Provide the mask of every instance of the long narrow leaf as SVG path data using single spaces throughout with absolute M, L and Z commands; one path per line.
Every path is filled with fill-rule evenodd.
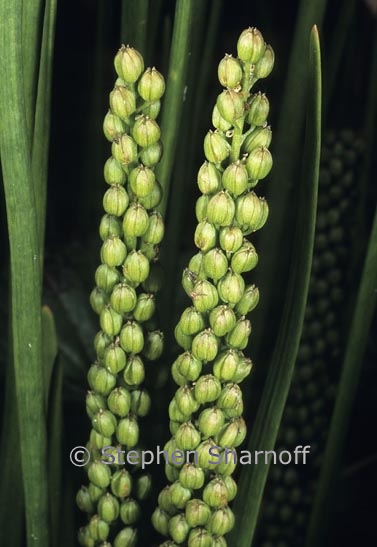
M 145 56 L 147 49 L 147 38 L 148 40 L 147 28 L 149 5 L 149 0 L 122 0 L 121 31 L 121 40 L 131 45 L 137 49 Z
M 306 138 L 304 156 L 303 174 L 300 191 L 299 214 L 296 232 L 297 238 L 295 243 L 285 307 L 280 330 L 257 417 L 254 429 L 251 434 L 248 449 L 252 455 L 259 450 L 267 451 L 273 450 L 288 393 L 296 359 L 300 340 L 309 285 L 314 239 L 320 153 L 321 113 L 321 71 L 319 38 L 317 28 L 314 27 L 311 34 L 310 45 L 309 99 Z M 263 464 L 242 468 L 239 484 L 239 491 L 234 507 L 238 524 L 230 539 L 230 544 L 240 547 L 249 547 L 254 536 L 258 514 L 267 477 L 269 466 Z
M 22 31 L 22 1 L 10 2 L 0 0 L 0 43 L 2 55 L 0 61 L 1 76 L 0 83 L 0 147 L 5 193 L 10 247 L 11 269 L 12 340 L 15 384 L 17 396 L 21 458 L 26 510 L 27 542 L 29 546 L 48 547 L 48 501 L 46 471 L 46 435 L 44 417 L 43 374 L 41 363 L 42 346 L 40 302 L 41 298 L 40 259 L 37 218 L 31 174 L 31 163 L 30 158 L 31 142 L 25 129 L 26 111 L 22 65 L 23 53 L 20 38 Z M 9 420 L 17 418 L 14 414 L 9 416 Z

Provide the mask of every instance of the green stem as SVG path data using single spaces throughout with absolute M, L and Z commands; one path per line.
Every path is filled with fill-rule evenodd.
M 147 31 L 147 27 L 149 7 L 149 0 L 122 0 L 121 31 L 121 41 L 130 45 L 140 51 L 144 58 L 146 54 L 148 45 L 147 42 L 148 35 Z
M 314 241 L 320 152 L 321 118 L 321 80 L 319 39 L 316 27 L 313 28 L 310 43 L 310 75 L 312 82 L 309 106 L 302 181 L 300 187 L 300 203 L 295 245 L 293 254 L 295 258 L 291 266 L 290 279 L 286 296 L 286 302 L 276 345 L 255 423 L 247 448 L 253 457 L 256 451 L 269 451 L 274 449 L 279 427 L 289 390 L 300 341 L 309 285 Z M 254 536 L 263 493 L 270 465 L 264 463 L 245 467 L 241 470 L 238 493 L 234 505 L 237 524 L 230 537 L 229 543 L 238 547 L 250 547 Z
M 166 91 L 161 123 L 161 132 L 163 140 L 164 150 L 164 155 L 156 171 L 157 176 L 163 187 L 163 197 L 159 209 L 164 216 L 168 201 L 171 178 L 178 138 L 179 129 L 185 93 L 184 92 L 186 83 L 188 62 L 190 50 L 191 38 L 191 23 L 195 4 L 194 0 L 177 0 L 172 40 L 170 53 L 169 70 L 166 86 Z
M 41 365 L 42 342 L 41 323 L 41 272 L 37 214 L 32 181 L 30 153 L 32 142 L 25 128 L 27 110 L 24 94 L 24 74 L 20 70 L 23 60 L 23 44 L 19 41 L 22 34 L 22 0 L 11 2 L 0 0 L 0 44 L 2 53 L 0 61 L 1 76 L 0 87 L 0 147 L 4 184 L 10 245 L 12 328 L 13 361 L 18 410 L 21 460 L 26 510 L 27 546 L 48 547 L 48 493 L 46 473 L 46 433 L 45 426 L 43 373 Z M 9 421 L 16 417 L 9 414 Z

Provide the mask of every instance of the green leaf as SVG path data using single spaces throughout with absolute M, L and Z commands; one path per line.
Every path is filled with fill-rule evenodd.
M 147 29 L 149 6 L 149 0 L 122 0 L 121 31 L 121 41 L 130 45 L 138 50 L 145 57 L 147 49 L 147 44 L 148 34 Z
M 309 73 L 310 84 L 308 102 L 307 126 L 304 155 L 303 174 L 301 182 L 295 243 L 284 310 L 280 329 L 261 402 L 247 448 L 253 456 L 257 450 L 268 451 L 274 448 L 295 365 L 302 330 L 310 277 L 314 240 L 319 170 L 321 123 L 321 71 L 319 38 L 317 28 L 313 27 L 310 40 Z M 230 536 L 230 544 L 240 547 L 249 547 L 254 536 L 259 510 L 268 473 L 269 465 L 260 464 L 242 468 L 239 483 L 239 491 L 235 501 L 234 508 L 238 524 Z

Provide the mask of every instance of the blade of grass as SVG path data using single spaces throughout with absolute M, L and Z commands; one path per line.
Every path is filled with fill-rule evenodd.
M 15 386 L 17 397 L 20 443 L 20 452 L 25 500 L 27 536 L 27 546 L 48 547 L 48 500 L 46 470 L 46 434 L 44 418 L 43 373 L 41 365 L 42 349 L 41 314 L 41 272 L 37 217 L 31 173 L 31 162 L 30 158 L 31 140 L 25 128 L 27 110 L 24 95 L 24 77 L 21 69 L 23 58 L 23 45 L 19 42 L 22 35 L 22 17 L 23 1 L 17 0 L 11 3 L 0 0 L 0 45 L 2 53 L 0 61 L 1 78 L 0 83 L 0 148 L 5 194 L 10 248 L 12 327 L 12 344 Z M 15 414 L 9 414 L 9 420 L 15 419 Z
M 268 451 L 274 448 L 296 361 L 304 317 L 310 277 L 314 240 L 320 153 L 321 117 L 321 70 L 319 38 L 317 28 L 313 27 L 310 39 L 309 72 L 309 100 L 302 180 L 300 189 L 299 214 L 297 221 L 296 238 L 285 305 L 279 333 L 257 417 L 247 448 L 253 454 L 259 450 Z M 239 491 L 235 501 L 234 508 L 238 524 L 230 536 L 230 544 L 239 547 L 249 547 L 252 542 L 257 522 L 258 514 L 269 469 L 269 465 L 261 464 L 242 468 L 239 484 Z
M 122 0 L 121 21 L 121 41 L 128 44 L 137 49 L 141 52 L 143 56 L 147 53 L 147 42 L 148 36 L 147 31 L 147 27 L 149 7 L 149 0 Z
M 163 188 L 163 197 L 159 208 L 162 214 L 165 215 L 168 199 L 171 180 L 171 176 L 177 144 L 183 104 L 185 97 L 185 90 L 192 35 L 191 30 L 191 25 L 195 3 L 194 0 L 177 0 L 176 5 L 173 33 L 170 52 L 169 69 L 166 85 L 166 91 L 161 120 L 161 131 L 164 149 L 164 154 L 162 159 L 156 170 L 157 177 Z

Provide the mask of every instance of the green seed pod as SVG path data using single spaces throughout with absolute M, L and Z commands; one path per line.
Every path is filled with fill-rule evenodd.
M 99 461 L 94 461 L 89 464 L 88 471 L 88 478 L 92 483 L 100 488 L 106 488 L 110 485 L 111 473 L 109 466 Z
M 235 212 L 235 204 L 232 198 L 227 191 L 221 191 L 214 195 L 210 200 L 208 204 L 207 211 L 207 221 L 218 226 L 226 226 L 231 224 L 233 220 Z
M 224 448 L 229 446 L 236 447 L 240 445 L 244 441 L 247 432 L 246 427 L 244 420 L 240 417 L 229 422 L 225 424 L 223 428 L 216 439 L 217 444 Z
M 147 231 L 149 223 L 149 217 L 147 212 L 145 208 L 139 203 L 132 203 L 126 212 L 123 218 L 123 229 L 125 236 L 138 237 L 143 235 Z
M 204 525 L 207 523 L 211 514 L 211 511 L 208 505 L 203 501 L 199 499 L 191 499 L 187 504 L 185 510 L 185 516 L 188 523 L 190 527 L 194 527 Z
M 114 415 L 109 411 L 100 409 L 97 413 L 92 420 L 92 425 L 95 430 L 102 435 L 107 437 L 111 437 L 115 431 L 116 423 L 116 419 Z
M 231 89 L 227 89 L 222 92 L 217 98 L 216 104 L 220 114 L 224 119 L 230 123 L 235 124 L 239 119 L 243 117 L 244 113 L 244 101 L 242 93 Z
M 95 547 L 95 540 L 91 537 L 90 532 L 88 526 L 84 527 L 79 528 L 78 536 L 78 541 L 81 546 L 86 547 Z
M 233 272 L 229 271 L 218 283 L 217 287 L 219 296 L 223 302 L 228 303 L 232 306 L 238 303 L 242 297 L 245 288 L 245 284 L 243 279 L 241 275 Z
M 134 93 L 129 89 L 123 86 L 115 86 L 115 88 L 111 91 L 109 99 L 110 107 L 113 113 L 117 116 L 122 120 L 127 122 L 128 118 L 135 112 L 136 108 L 136 101 Z
M 161 102 L 162 101 L 158 100 L 149 104 L 143 105 L 142 110 L 145 115 L 149 116 L 149 118 L 154 119 L 158 117 L 161 107 Z
M 118 138 L 114 139 L 111 149 L 112 154 L 119 163 L 124 166 L 128 166 L 137 162 L 137 146 L 134 140 L 127 134 L 123 134 Z
M 250 178 L 254 180 L 260 180 L 266 177 L 269 173 L 272 167 L 273 162 L 271 152 L 264 146 L 260 146 L 252 149 L 247 158 L 246 163 L 246 167 Z
M 203 491 L 203 500 L 209 507 L 214 508 L 218 508 L 226 506 L 228 502 L 228 491 L 226 487 L 225 483 L 222 477 L 217 476 L 209 482 L 205 487 Z
M 202 313 L 199 312 L 192 306 L 185 309 L 181 316 L 179 323 L 182 333 L 189 336 L 197 333 L 205 328 L 205 321 Z
M 162 288 L 164 280 L 164 271 L 160 263 L 155 262 L 150 265 L 150 271 L 149 275 L 146 280 L 142 283 L 142 287 L 143 287 L 145 291 L 152 293 L 157 293 Z
M 203 470 L 192 463 L 185 463 L 179 472 L 179 481 L 183 487 L 192 490 L 199 489 L 203 487 L 205 479 L 205 475 Z
M 203 266 L 205 274 L 216 282 L 226 274 L 228 267 L 228 262 L 227 258 L 223 252 L 220 248 L 214 248 L 205 253 L 203 260 Z
M 121 239 L 117 236 L 111 236 L 103 242 L 101 250 L 101 256 L 102 262 L 106 264 L 110 267 L 118 266 L 122 264 L 127 254 L 127 249 L 125 245 Z
M 262 228 L 266 221 L 268 216 L 268 204 L 263 198 L 259 198 L 253 191 L 237 198 L 236 207 L 236 218 L 237 222 L 245 234 L 253 232 Z
M 96 541 L 101 541 L 106 540 L 108 536 L 110 531 L 108 523 L 100 518 L 99 515 L 94 515 L 90 520 L 88 526 L 91 537 Z
M 143 198 L 139 198 L 139 203 L 144 206 L 146 210 L 149 210 L 154 208 L 158 206 L 161 201 L 162 197 L 162 188 L 159 182 L 156 180 L 152 191 L 149 195 Z
M 225 305 L 220 305 L 210 311 L 209 318 L 209 322 L 212 329 L 215 335 L 219 337 L 223 336 L 232 330 L 236 323 L 236 317 L 233 311 L 229 306 Z
M 148 147 L 158 142 L 160 138 L 161 133 L 160 128 L 156 121 L 152 119 L 145 115 L 140 115 L 135 119 L 135 123 L 132 129 L 132 135 L 137 144 L 142 147 Z
M 235 88 L 239 86 L 241 82 L 243 75 L 242 66 L 238 60 L 227 54 L 220 62 L 218 68 L 218 78 L 220 82 L 223 87 L 231 88 Z
M 120 516 L 123 523 L 127 525 L 131 525 L 137 522 L 141 517 L 141 509 L 139 503 L 135 500 L 131 498 L 128 498 L 121 504 L 120 509 Z
M 107 399 L 107 404 L 110 411 L 114 414 L 120 417 L 125 417 L 129 413 L 131 406 L 131 396 L 129 391 L 122 387 L 117 387 L 116 389 L 112 390 Z
M 146 474 L 141 475 L 137 480 L 135 484 L 135 494 L 136 498 L 140 501 L 147 499 L 150 495 L 152 487 L 152 479 L 150 474 L 146 472 Z
M 144 100 L 149 102 L 158 100 L 163 96 L 165 89 L 165 81 L 163 75 L 159 72 L 154 68 L 147 68 L 145 72 L 142 75 L 138 83 L 138 91 L 140 95 Z
M 233 513 L 229 507 L 221 507 L 213 512 L 209 520 L 207 525 L 207 529 L 212 533 L 221 536 L 226 534 L 230 532 L 234 526 L 235 522 L 235 518 Z
M 185 385 L 189 383 L 189 381 L 186 376 L 185 376 L 180 372 L 178 367 L 177 365 L 177 361 L 175 361 L 172 366 L 171 369 L 171 375 L 174 381 L 177 385 L 181 386 Z M 170 430 L 174 429 L 174 426 L 171 426 Z M 171 431 L 173 435 L 176 431 L 173 432 Z
M 221 188 L 221 175 L 219 171 L 214 164 L 209 162 L 205 161 L 200 168 L 198 172 L 197 181 L 198 186 L 200 190 L 203 194 L 210 194 L 219 191 Z
M 216 356 L 218 352 L 219 344 L 218 339 L 211 329 L 208 328 L 201 332 L 197 334 L 194 338 L 192 342 L 192 354 L 198 359 L 205 362 L 212 361 Z
M 129 184 L 132 191 L 137 198 L 142 197 L 146 197 L 153 189 L 155 181 L 155 174 L 150 168 L 143 165 L 139 165 L 130 172 L 129 177 Z
M 253 126 L 263 126 L 266 122 L 268 117 L 269 111 L 269 103 L 268 99 L 265 94 L 259 93 L 252 95 L 249 104 L 249 109 L 247 119 L 248 123 Z
M 101 264 L 97 269 L 95 273 L 95 281 L 97 286 L 102 289 L 107 293 L 110 293 L 115 285 L 119 279 L 119 274 L 116 268 L 111 268 L 105 264 Z
M 104 356 L 104 352 L 107 346 L 111 343 L 112 339 L 112 338 L 107 335 L 102 331 L 99 331 L 96 335 L 94 341 L 94 348 L 98 358 L 102 358 Z
M 143 354 L 147 359 L 152 361 L 156 360 L 161 356 L 163 351 L 164 337 L 162 332 L 158 330 L 153 331 L 149 331 L 146 336 L 143 350 Z
M 211 249 L 215 246 L 217 237 L 217 232 L 215 226 L 203 219 L 197 226 L 194 235 L 194 241 L 196 246 L 203 252 L 205 252 Z
M 143 390 L 136 390 L 132 391 L 131 396 L 131 411 L 137 416 L 141 417 L 145 417 L 149 412 L 151 405 L 151 400 L 149 395 L 146 390 L 142 389 Z
M 128 471 L 124 468 L 117 471 L 112 475 L 111 482 L 111 492 L 116 496 L 121 499 L 128 497 L 130 495 L 132 487 L 132 482 L 131 477 Z
M 90 483 L 88 487 L 88 491 L 91 499 L 93 503 L 97 503 L 98 501 L 105 491 L 104 489 L 97 486 L 92 483 Z
M 179 509 L 184 509 L 187 503 L 191 497 L 191 491 L 185 488 L 181 485 L 179 481 L 177 481 L 171 485 L 170 488 L 171 501 L 173 505 Z
M 172 538 L 176 543 L 180 544 L 184 542 L 190 530 L 190 528 L 185 518 L 185 514 L 179 514 L 174 516 L 170 519 L 168 527 L 169 529 L 169 533 Z
M 240 228 L 233 226 L 227 226 L 220 229 L 219 238 L 220 247 L 225 251 L 232 253 L 236 251 L 241 247 L 243 240 L 243 234 Z
M 231 266 L 232 270 L 236 273 L 243 273 L 251 270 L 255 268 L 258 262 L 258 256 L 254 246 L 249 241 L 245 240 L 241 248 L 233 254 L 231 261 Z
M 207 438 L 216 436 L 221 430 L 224 424 L 225 419 L 224 414 L 220 408 L 214 407 L 210 407 L 202 411 L 199 416 L 198 425 L 199 429 L 202 434 L 203 438 Z
M 126 279 L 130 282 L 136 284 L 142 283 L 147 279 L 150 272 L 150 266 L 149 261 L 145 255 L 140 251 L 131 251 L 128 255 L 123 265 L 123 274 Z
M 149 217 L 149 223 L 148 227 L 146 231 L 143 235 L 143 241 L 151 244 L 155 245 L 159 244 L 162 240 L 164 235 L 164 223 L 162 215 L 157 211 L 153 211 Z
M 212 112 L 212 123 L 216 130 L 220 132 L 225 132 L 231 129 L 233 124 L 227 121 L 222 117 L 216 104 L 215 105 Z
M 197 200 L 195 206 L 195 210 L 196 218 L 198 222 L 203 222 L 201 221 L 206 220 L 207 214 L 207 209 L 210 198 L 210 196 L 208 195 L 201 195 Z
M 160 161 L 162 157 L 163 152 L 163 148 L 161 142 L 158 142 L 146 148 L 142 148 L 139 155 L 140 160 L 145 166 L 149 167 L 153 167 L 157 165 Z M 149 114 L 148 114 L 151 119 L 153 117 Z
M 123 349 L 127 352 L 131 353 L 136 354 L 141 352 L 144 346 L 144 337 L 142 329 L 138 323 L 134 321 L 127 321 L 120 332 L 120 343 Z
M 179 373 L 188 381 L 193 381 L 197 380 L 201 372 L 202 368 L 202 362 L 198 359 L 191 353 L 191 352 L 187 351 L 180 355 L 179 355 L 175 362 Z
M 136 547 L 137 543 L 137 530 L 131 527 L 126 527 L 121 530 L 116 536 L 114 540 L 113 547 Z
M 237 353 L 234 350 L 230 349 L 221 352 L 216 359 L 214 363 L 213 370 L 215 376 L 222 382 L 226 382 L 231 381 L 235 374 L 238 366 L 239 360 Z
M 104 365 L 109 371 L 115 375 L 122 370 L 123 370 L 126 364 L 126 355 L 122 348 L 121 349 L 117 343 L 114 343 L 108 346 L 104 353 Z
M 96 392 L 102 395 L 107 396 L 110 392 L 115 386 L 116 382 L 116 377 L 111 373 L 107 369 L 101 365 L 97 364 L 93 364 L 90 368 L 88 372 L 88 382 L 91 389 Z
M 86 410 L 88 415 L 91 420 L 96 413 L 100 410 L 106 409 L 106 403 L 104 398 L 99 394 L 92 391 L 88 391 L 86 397 Z
M 178 409 L 184 416 L 189 416 L 198 410 L 199 405 L 193 394 L 193 389 L 189 386 L 181 386 L 176 392 L 174 398 Z
M 241 358 L 238 365 L 237 369 L 234 375 L 231 380 L 234 383 L 240 383 L 250 374 L 252 367 L 252 363 L 250 359 L 242 358 Z
M 123 378 L 125 382 L 128 386 L 138 386 L 144 381 L 145 377 L 145 372 L 144 365 L 141 359 L 138 355 L 131 355 L 128 357 L 128 361 L 123 373 Z
M 257 305 L 259 301 L 259 289 L 254 285 L 247 286 L 241 299 L 237 304 L 235 308 L 236 312 L 242 315 L 246 315 L 254 309 Z
M 102 242 L 113 236 L 120 236 L 122 233 L 122 229 L 121 224 L 118 218 L 112 215 L 105 214 L 102 218 L 100 223 L 99 232 Z
M 188 414 L 184 414 L 178 407 L 177 403 L 175 399 L 172 399 L 169 405 L 169 416 L 170 420 L 174 421 L 183 422 L 190 418 L 191 414 L 191 412 Z M 185 385 L 182 382 L 182 386 Z
M 110 300 L 111 305 L 113 309 L 119 313 L 127 313 L 133 310 L 135 307 L 137 300 L 136 292 L 132 287 L 125 283 L 118 283 L 114 288 L 111 295 Z
M 214 466 L 213 462 L 218 461 L 220 454 L 219 450 L 213 440 L 213 439 L 209 438 L 209 439 L 203 441 L 196 449 L 198 464 L 201 468 L 205 470 L 209 470 L 214 471 Z M 216 473 L 217 469 L 218 465 L 216 465 Z
M 226 342 L 229 347 L 236 349 L 242 350 L 246 348 L 251 331 L 251 324 L 249 320 L 242 317 L 236 324 L 234 328 L 231 332 L 226 335 Z
M 200 251 L 194 255 L 190 260 L 188 268 L 197 275 L 198 279 L 205 279 L 206 277 L 203 266 L 203 260 L 204 254 Z
M 262 57 L 266 47 L 263 37 L 261 33 L 257 28 L 253 27 L 254 28 L 249 27 L 249 28 L 243 31 L 240 36 L 237 43 L 237 49 L 238 57 L 243 61 L 248 62 L 254 64 L 258 62 Z
M 91 449 L 96 450 L 101 450 L 106 446 L 110 446 L 111 444 L 111 437 L 106 437 L 100 433 L 99 433 L 94 429 L 92 429 L 90 433 L 90 439 L 89 441 Z
M 126 132 L 126 125 L 119 117 L 115 115 L 109 110 L 104 119 L 103 125 L 103 129 L 105 137 L 111 142 L 116 138 L 117 138 L 122 134 Z
M 156 306 L 155 297 L 153 294 L 147 293 L 140 293 L 137 298 L 136 305 L 133 310 L 133 314 L 136 321 L 140 322 L 144 322 L 149 320 L 154 314 Z
M 118 422 L 116 430 L 116 438 L 120 444 L 125 445 L 129 448 L 131 448 L 137 445 L 139 438 L 139 428 L 138 423 L 135 417 L 131 416 L 126 417 L 121 419 Z
M 244 164 L 238 160 L 235 162 L 230 164 L 224 171 L 222 177 L 222 183 L 225 189 L 227 190 L 235 196 L 239 196 L 247 189 L 248 181 L 248 173 L 246 168 Z
M 89 491 L 88 491 L 87 487 L 83 486 L 82 485 L 76 496 L 76 501 L 77 505 L 81 511 L 88 513 L 93 513 L 95 509 L 94 505 L 90 497 Z
M 222 409 L 227 417 L 230 418 L 237 417 L 241 415 L 243 411 L 243 407 L 242 394 L 240 387 L 236 384 L 226 384 L 216 402 L 217 406 Z
M 109 336 L 113 336 L 117 335 L 120 331 L 122 324 L 122 316 L 112 309 L 110 305 L 106 305 L 102 310 L 100 314 L 100 325 L 103 331 Z
M 210 532 L 203 528 L 198 527 L 191 530 L 188 539 L 188 544 L 187 542 L 188 547 L 212 547 L 214 544 L 214 539 Z
M 106 182 L 111 185 L 117 184 L 122 185 L 126 182 L 126 175 L 119 161 L 112 156 L 105 162 L 104 169 L 104 178 Z
M 259 78 L 257 79 L 266 78 L 270 74 L 273 68 L 274 64 L 275 57 L 274 52 L 271 46 L 267 45 L 264 52 L 262 57 L 256 64 L 254 70 L 254 77 Z
M 165 466 L 165 472 L 166 476 L 170 482 L 174 482 L 178 480 L 179 474 L 179 469 L 173 465 L 167 464 Z M 175 422 L 177 425 L 177 429 L 179 426 L 179 422 Z M 174 422 L 169 422 L 172 423 Z
M 100 287 L 95 287 L 92 291 L 90 295 L 90 303 L 92 308 L 95 313 L 100 314 L 102 310 L 108 303 L 108 297 L 105 291 L 104 290 L 99 288 Z
M 185 422 L 179 426 L 175 434 L 175 439 L 178 449 L 183 450 L 193 450 L 197 447 L 201 440 L 200 433 L 191 422 Z
M 154 244 L 148 243 L 147 243 L 142 239 L 140 243 L 140 249 L 139 249 L 145 256 L 149 261 L 154 261 L 158 259 L 159 255 L 159 246 Z
M 194 285 L 191 291 L 190 295 L 192 298 L 194 306 L 196 310 L 202 313 L 208 312 L 218 304 L 219 296 L 215 286 L 206 280 L 198 280 Z
M 258 127 L 253 130 L 250 134 L 248 134 L 243 143 L 242 147 L 244 152 L 249 154 L 255 149 L 260 147 L 264 147 L 268 148 L 271 142 L 272 138 L 272 132 L 270 126 L 266 126 L 264 127 Z
M 230 150 L 230 146 L 226 138 L 222 136 L 219 132 L 215 131 L 209 131 L 206 135 L 204 139 L 204 152 L 207 160 L 215 164 L 218 164 L 225 160 L 229 156 Z
M 221 384 L 219 380 L 214 375 L 209 374 L 200 377 L 196 383 L 194 387 L 194 392 L 195 398 L 198 403 L 203 404 L 215 401 L 219 396 L 221 392 Z
M 198 277 L 196 273 L 192 271 L 188 268 L 185 268 L 182 275 L 182 285 L 185 291 L 188 296 L 191 296 L 196 283 L 198 281 Z
M 178 510 L 177 509 L 173 504 L 171 500 L 171 497 L 170 486 L 166 486 L 160 493 L 158 497 L 158 506 L 170 515 L 172 515 L 177 514 Z
M 164 536 L 169 536 L 169 524 L 170 516 L 164 510 L 159 507 L 158 506 L 152 514 L 151 521 L 153 526 L 157 532 Z
M 122 45 L 115 57 L 114 62 L 115 69 L 118 75 L 124 82 L 129 83 L 135 83 L 138 79 L 142 73 L 144 69 L 144 63 L 142 55 L 135 49 L 127 45 L 127 46 Z
M 106 213 L 120 217 L 125 211 L 129 203 L 129 198 L 127 193 L 125 189 L 121 186 L 117 184 L 113 184 L 105 193 L 103 199 L 103 207 Z
M 119 503 L 117 499 L 111 493 L 105 493 L 100 499 L 98 503 L 98 513 L 101 519 L 108 523 L 115 521 L 118 517 L 119 513 Z

